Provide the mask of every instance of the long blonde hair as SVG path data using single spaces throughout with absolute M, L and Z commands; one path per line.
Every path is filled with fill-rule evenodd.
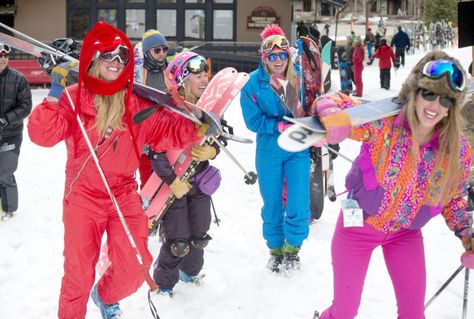
M 445 205 L 451 200 L 458 187 L 462 174 L 462 168 L 459 161 L 460 147 L 460 140 L 462 121 L 460 113 L 460 109 L 464 100 L 466 89 L 462 92 L 455 92 L 449 88 L 448 78 L 444 77 L 434 80 L 421 75 L 421 70 L 426 63 L 431 60 L 444 59 L 450 59 L 460 66 L 459 62 L 442 51 L 428 53 L 415 67 L 403 85 L 398 100 L 404 104 L 406 111 L 405 115 L 411 130 L 415 135 L 419 122 L 416 112 L 416 104 L 415 100 L 420 88 L 424 88 L 445 96 L 451 97 L 456 99 L 456 105 L 449 109 L 447 115 L 437 126 L 439 137 L 439 145 L 434 168 L 431 174 L 428 187 L 430 192 L 437 188 L 435 199 Z M 447 167 L 440 180 L 438 168 Z
M 294 66 L 292 62 L 290 53 L 286 51 L 282 51 L 287 53 L 288 57 L 287 61 L 288 61 L 284 76 L 293 87 L 298 87 L 297 77 Z M 266 71 L 271 77 L 271 72 L 265 60 L 263 62 Z
M 110 128 L 116 131 L 120 132 L 125 130 L 123 123 L 123 118 L 125 111 L 125 98 L 126 90 L 125 88 L 109 96 L 105 96 L 97 94 L 94 95 L 94 104 L 97 112 L 95 124 L 99 136 L 103 137 L 107 129 Z M 99 59 L 95 59 L 92 63 L 88 73 L 92 76 L 99 78 Z

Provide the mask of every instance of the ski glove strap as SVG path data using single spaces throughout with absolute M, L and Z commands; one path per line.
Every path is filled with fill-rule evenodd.
M 317 101 L 317 114 L 321 122 L 326 130 L 326 136 L 328 144 L 338 144 L 346 138 L 350 136 L 352 126 L 351 121 L 347 113 L 341 111 L 341 110 L 335 102 L 329 99 L 324 99 L 324 98 Z
M 48 95 L 54 97 L 58 99 L 60 98 L 62 92 L 66 86 L 66 79 L 69 71 L 77 65 L 77 61 L 69 61 L 60 64 L 56 66 L 52 69 L 51 76 L 51 88 Z

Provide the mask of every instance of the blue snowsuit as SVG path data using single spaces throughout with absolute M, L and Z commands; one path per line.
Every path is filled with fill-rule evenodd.
M 308 221 L 310 216 L 309 201 L 310 159 L 308 150 L 296 153 L 290 153 L 280 148 L 277 143 L 279 135 L 278 122 L 283 121 L 283 115 L 292 116 L 271 88 L 269 75 L 265 70 L 261 62 L 259 68 L 250 74 L 250 79 L 243 88 L 241 94 L 241 103 L 244 120 L 248 129 L 256 133 L 256 165 L 260 190 L 263 201 L 261 213 L 263 221 L 263 236 L 269 248 L 281 248 L 285 241 L 289 244 L 298 247 L 302 245 L 303 240 L 307 238 L 309 230 Z M 284 206 L 282 197 L 284 181 L 286 179 L 287 191 L 286 207 Z

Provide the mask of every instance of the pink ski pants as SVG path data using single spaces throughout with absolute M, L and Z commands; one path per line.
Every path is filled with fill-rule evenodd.
M 403 230 L 395 233 L 385 234 L 376 230 L 371 226 L 365 223 L 363 227 L 343 227 L 342 213 L 339 217 L 333 237 L 331 249 L 334 279 L 334 295 L 332 305 L 321 314 L 321 319 L 351 319 L 356 317 L 360 303 L 364 282 L 372 252 L 376 247 L 381 246 L 388 271 L 394 288 L 397 301 L 399 319 L 424 319 L 424 303 L 426 283 L 426 276 L 423 241 L 421 230 Z

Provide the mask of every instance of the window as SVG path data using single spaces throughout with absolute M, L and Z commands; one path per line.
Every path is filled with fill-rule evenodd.
M 145 30 L 145 10 L 141 9 L 126 9 L 126 33 L 127 37 L 132 38 L 141 38 Z
M 97 12 L 97 21 L 103 21 L 114 26 L 115 27 L 117 27 L 117 10 L 115 9 L 98 9 Z
M 78 39 L 82 39 L 88 31 L 89 29 L 89 10 L 87 9 L 71 9 L 70 12 L 71 34 L 69 35 L 73 38 Z
M 97 3 L 105 3 L 110 4 L 114 4 L 117 2 L 114 0 L 97 0 Z
M 214 0 L 214 3 L 228 3 L 233 4 L 234 2 L 234 0 Z
M 307 11 L 305 12 L 311 11 L 311 2 L 313 1 L 309 0 L 304 0 L 303 3 L 303 11 Z
M 146 3 L 146 0 L 126 0 L 127 3 Z
M 185 3 L 201 3 L 201 4 L 205 3 L 205 0 L 185 0 Z
M 159 9 L 161 10 L 157 10 L 156 19 L 157 23 L 156 28 L 158 30 L 166 37 L 176 37 L 177 22 L 176 17 L 177 17 L 176 10 L 170 9 Z
M 86 0 L 71 0 L 71 3 L 74 4 L 86 4 L 90 1 Z
M 205 38 L 205 17 L 204 10 L 185 10 L 185 37 L 193 39 L 202 40 Z
M 158 4 L 159 3 L 176 3 L 176 0 L 156 0 Z
M 214 10 L 213 15 L 213 31 L 214 39 L 219 40 L 233 40 L 233 10 Z

